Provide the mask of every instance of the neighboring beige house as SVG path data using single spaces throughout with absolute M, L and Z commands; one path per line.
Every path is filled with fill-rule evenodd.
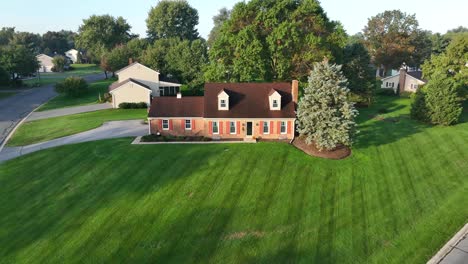
M 410 70 L 404 65 L 397 74 L 389 77 L 383 78 L 381 88 L 384 89 L 393 89 L 396 94 L 398 88 L 400 92 L 415 92 L 420 86 L 425 84 L 427 82 L 422 79 L 422 72 L 419 70 Z
M 179 91 L 181 84 L 168 82 L 160 81 L 158 72 L 147 67 L 137 62 L 135 62 L 116 72 L 118 76 L 118 81 L 114 83 L 109 87 L 109 91 L 112 96 L 113 106 L 114 108 L 118 108 L 120 103 L 127 102 L 137 103 L 140 102 L 146 102 L 149 106 L 153 97 L 176 95 Z
M 53 58 L 47 55 L 43 54 L 40 54 L 36 56 L 36 57 L 39 62 L 40 65 L 39 72 L 43 72 L 45 73 L 52 72 L 53 62 L 52 63 Z
M 79 51 L 75 49 L 71 49 L 65 52 L 66 57 L 68 57 L 73 63 L 77 63 L 79 55 Z

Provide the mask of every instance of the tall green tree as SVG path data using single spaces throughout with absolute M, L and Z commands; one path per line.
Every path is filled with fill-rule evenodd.
M 359 103 L 370 104 L 373 98 L 375 83 L 375 74 L 374 70 L 370 65 L 370 56 L 367 50 L 363 44 L 356 41 L 355 43 L 347 45 L 344 50 L 343 63 L 342 70 L 349 83 L 348 87 L 352 93 L 360 97 Z
M 222 27 L 224 23 L 224 22 L 228 20 L 230 16 L 230 12 L 227 8 L 223 8 L 219 10 L 217 15 L 213 16 L 213 23 L 214 25 L 210 32 L 208 36 L 207 43 L 208 47 L 211 47 L 216 39 L 217 39 Z
M 309 77 L 308 83 L 298 104 L 297 119 L 298 117 L 298 130 L 300 134 L 306 137 L 306 143 L 310 144 L 314 144 L 321 150 L 325 149 L 330 150 L 334 149 L 341 144 L 347 146 L 351 146 L 356 129 L 356 124 L 354 120 L 358 113 L 353 104 L 348 101 L 349 90 L 347 87 L 347 81 L 341 71 L 341 66 L 334 64 L 330 65 L 327 61 L 320 63 L 314 63 L 314 68 Z
M 404 62 L 417 65 L 421 64 L 430 54 L 426 51 L 427 46 L 430 42 L 426 33 L 421 31 L 417 20 L 414 14 L 412 15 L 396 10 L 392 10 L 377 14 L 376 16 L 370 18 L 363 31 L 367 48 L 371 55 L 373 63 L 378 66 L 383 65 L 384 69 L 384 74 L 391 69 L 398 68 Z M 415 52 L 417 56 L 414 56 Z
M 41 35 L 28 32 L 15 32 L 13 38 L 9 44 L 10 45 L 24 46 L 26 48 L 31 52 L 35 54 L 39 54 L 41 50 L 41 44 L 42 40 Z
M 4 70 L 8 72 L 12 80 L 17 80 L 20 75 L 25 76 L 35 73 L 39 68 L 39 63 L 36 58 L 34 54 L 26 47 L 22 45 L 9 45 L 0 48 L 0 64 Z
M 116 18 L 109 15 L 103 15 L 99 16 L 93 14 L 90 18 L 83 20 L 83 24 L 79 27 L 78 34 L 76 38 L 76 47 L 89 51 L 88 55 L 92 61 L 98 63 L 100 60 L 103 54 L 118 45 L 127 43 L 131 39 L 136 36 L 130 33 L 131 26 L 121 17 Z
M 63 31 L 48 31 L 42 35 L 42 40 L 41 47 L 42 53 L 49 54 L 63 54 L 67 51 L 75 47 L 74 43 L 74 39 L 76 35 L 76 32 L 61 30 Z
M 342 50 L 346 42 L 346 35 L 341 24 L 330 20 L 321 7 L 319 2 L 315 0 L 254 0 L 247 2 L 237 3 L 233 8 L 229 18 L 223 22 L 221 28 L 209 50 L 210 62 L 205 75 L 208 81 L 243 81 L 266 80 L 289 80 L 295 78 L 305 80 L 313 66 L 312 62 L 321 61 L 325 56 L 333 61 L 341 62 Z
M 13 39 L 15 32 L 15 28 L 13 27 L 3 27 L 0 31 L 0 46 L 4 46 L 9 44 Z
M 102 59 L 101 62 L 102 63 L 101 68 L 102 68 L 106 71 L 112 72 L 114 77 L 116 71 L 123 68 L 128 65 L 129 61 L 129 59 L 134 57 L 134 54 L 132 52 L 127 46 L 123 45 L 119 45 L 110 51 L 104 54 Z
M 174 38 L 178 38 L 182 40 L 196 40 L 199 36 L 197 29 L 195 28 L 198 24 L 199 20 L 198 11 L 189 5 L 187 1 L 183 0 L 160 0 L 157 5 L 150 10 L 146 21 L 147 25 L 147 31 L 148 37 L 152 40 Z

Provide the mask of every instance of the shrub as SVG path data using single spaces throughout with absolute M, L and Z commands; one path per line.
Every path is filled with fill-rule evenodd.
M 103 98 L 104 96 L 104 101 L 107 102 L 112 102 L 112 98 L 111 94 L 106 92 L 105 94 L 104 92 Z
M 68 96 L 74 97 L 78 97 L 88 92 L 88 85 L 86 81 L 83 78 L 79 77 L 68 77 L 63 81 L 56 84 L 55 89 L 57 93 L 64 94 Z
M 415 94 L 411 96 L 412 98 L 411 109 L 410 114 L 411 118 L 422 122 L 426 122 L 430 121 L 428 116 L 429 112 L 427 108 L 426 103 L 424 89 L 421 88 L 417 90 Z
M 396 94 L 394 90 L 392 89 L 388 89 L 378 88 L 377 92 L 379 95 L 390 96 L 395 96 Z
M 131 102 L 133 103 L 128 102 L 124 102 L 119 104 L 119 108 L 124 109 L 137 109 L 148 108 L 147 103 L 143 102 L 135 103 Z
M 52 60 L 52 61 L 54 65 L 51 70 L 55 72 L 63 72 L 65 68 L 67 62 L 65 57 L 61 55 L 56 55 Z
M 432 77 L 426 86 L 426 92 L 425 99 L 427 108 L 429 112 L 430 120 L 432 124 L 447 125 L 452 125 L 457 123 L 462 112 L 461 99 L 459 95 L 461 89 L 460 83 L 456 82 L 454 79 L 441 74 Z

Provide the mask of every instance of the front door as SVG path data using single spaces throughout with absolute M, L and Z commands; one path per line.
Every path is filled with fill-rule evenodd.
M 252 122 L 247 122 L 247 127 L 246 136 L 252 136 L 252 132 L 253 124 Z

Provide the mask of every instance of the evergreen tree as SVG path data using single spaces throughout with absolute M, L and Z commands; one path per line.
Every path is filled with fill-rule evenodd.
M 428 114 L 429 112 L 426 105 L 425 94 L 425 89 L 422 87 L 418 89 L 414 95 L 413 100 L 411 105 L 411 109 L 410 114 L 411 118 L 422 122 L 429 122 L 429 118 Z
M 425 98 L 427 108 L 428 108 L 430 120 L 432 124 L 447 125 L 452 125 L 457 123 L 462 112 L 462 107 L 459 95 L 461 84 L 452 78 L 448 78 L 443 74 L 437 74 L 430 79 L 426 87 L 427 91 Z
M 300 134 L 306 136 L 306 144 L 315 144 L 319 150 L 327 149 L 331 150 L 342 144 L 347 146 L 351 145 L 353 136 L 356 131 L 356 124 L 354 120 L 358 113 L 353 104 L 348 101 L 349 90 L 347 87 L 347 80 L 343 75 L 341 71 L 341 66 L 334 64 L 330 65 L 327 60 L 323 62 L 314 64 L 314 68 L 309 77 L 308 85 L 304 90 L 304 94 L 299 102 L 297 114 L 298 122 L 298 130 Z

